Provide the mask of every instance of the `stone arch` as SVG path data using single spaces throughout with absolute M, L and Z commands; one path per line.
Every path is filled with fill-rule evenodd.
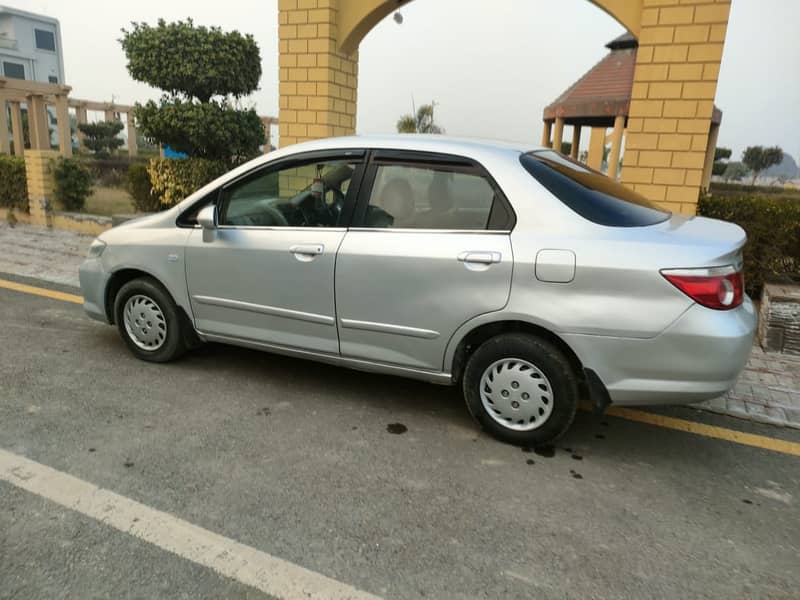
M 625 152 L 623 161 L 622 182 L 676 212 L 694 214 L 707 156 L 713 152 L 709 134 L 719 71 L 730 8 L 730 0 L 588 0 L 610 15 L 638 38 L 639 43 L 629 110 L 625 130 Z M 311 139 L 355 133 L 358 78 L 358 44 L 377 23 L 410 0 L 279 0 L 280 142 L 282 146 Z M 538 140 L 538 132 L 531 131 L 531 142 Z
M 350 54 L 356 51 L 361 41 L 379 22 L 402 6 L 409 4 L 413 0 L 361 0 L 357 2 L 340 2 L 339 7 L 337 39 L 341 51 L 345 54 Z M 587 0 L 603 10 L 616 20 L 634 35 L 638 35 L 640 25 L 641 9 L 642 0 Z

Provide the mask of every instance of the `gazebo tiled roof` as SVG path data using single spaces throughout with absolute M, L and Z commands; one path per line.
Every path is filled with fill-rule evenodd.
M 629 110 L 638 42 L 634 36 L 627 33 L 620 36 L 606 45 L 611 51 L 601 60 L 549 105 L 544 110 L 543 117 L 544 121 L 552 121 L 561 116 L 568 125 L 612 126 L 616 115 L 627 116 Z M 721 122 L 722 112 L 715 106 L 711 121 L 717 124 Z

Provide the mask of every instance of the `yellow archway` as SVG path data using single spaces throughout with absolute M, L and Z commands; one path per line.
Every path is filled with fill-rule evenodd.
M 364 0 L 353 2 L 339 2 L 337 40 L 342 53 L 350 54 L 356 51 L 362 39 L 382 20 L 401 6 L 409 4 L 412 0 Z M 640 21 L 642 0 L 589 0 L 614 18 L 631 33 L 638 36 Z
M 614 18 L 639 39 L 631 103 L 625 131 L 625 148 L 622 182 L 676 212 L 694 214 L 706 158 L 713 105 L 731 0 L 589 0 Z M 358 44 L 377 23 L 409 0 L 279 0 L 280 98 L 280 133 L 282 146 L 306 140 L 354 133 L 358 82 Z M 531 140 L 537 140 L 538 132 L 531 132 Z

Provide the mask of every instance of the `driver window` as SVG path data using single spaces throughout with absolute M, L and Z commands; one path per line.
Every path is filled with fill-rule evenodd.
M 232 185 L 224 191 L 219 218 L 220 225 L 258 227 L 332 227 L 343 226 L 342 217 L 346 197 L 356 164 L 345 160 L 321 160 L 264 170 Z

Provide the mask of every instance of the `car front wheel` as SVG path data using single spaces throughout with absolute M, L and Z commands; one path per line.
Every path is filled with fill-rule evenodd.
M 578 401 L 578 381 L 571 363 L 558 348 L 547 340 L 528 334 L 510 333 L 496 336 L 481 344 L 468 359 L 463 378 L 463 391 L 468 410 L 484 429 L 499 439 L 516 445 L 537 446 L 553 442 L 568 429 L 574 418 Z
M 122 286 L 116 296 L 114 304 L 115 318 L 121 336 L 132 353 L 140 359 L 153 362 L 166 362 L 174 359 L 185 353 L 186 345 L 182 333 L 178 310 L 173 300 L 163 287 L 154 280 L 145 277 L 134 279 Z

